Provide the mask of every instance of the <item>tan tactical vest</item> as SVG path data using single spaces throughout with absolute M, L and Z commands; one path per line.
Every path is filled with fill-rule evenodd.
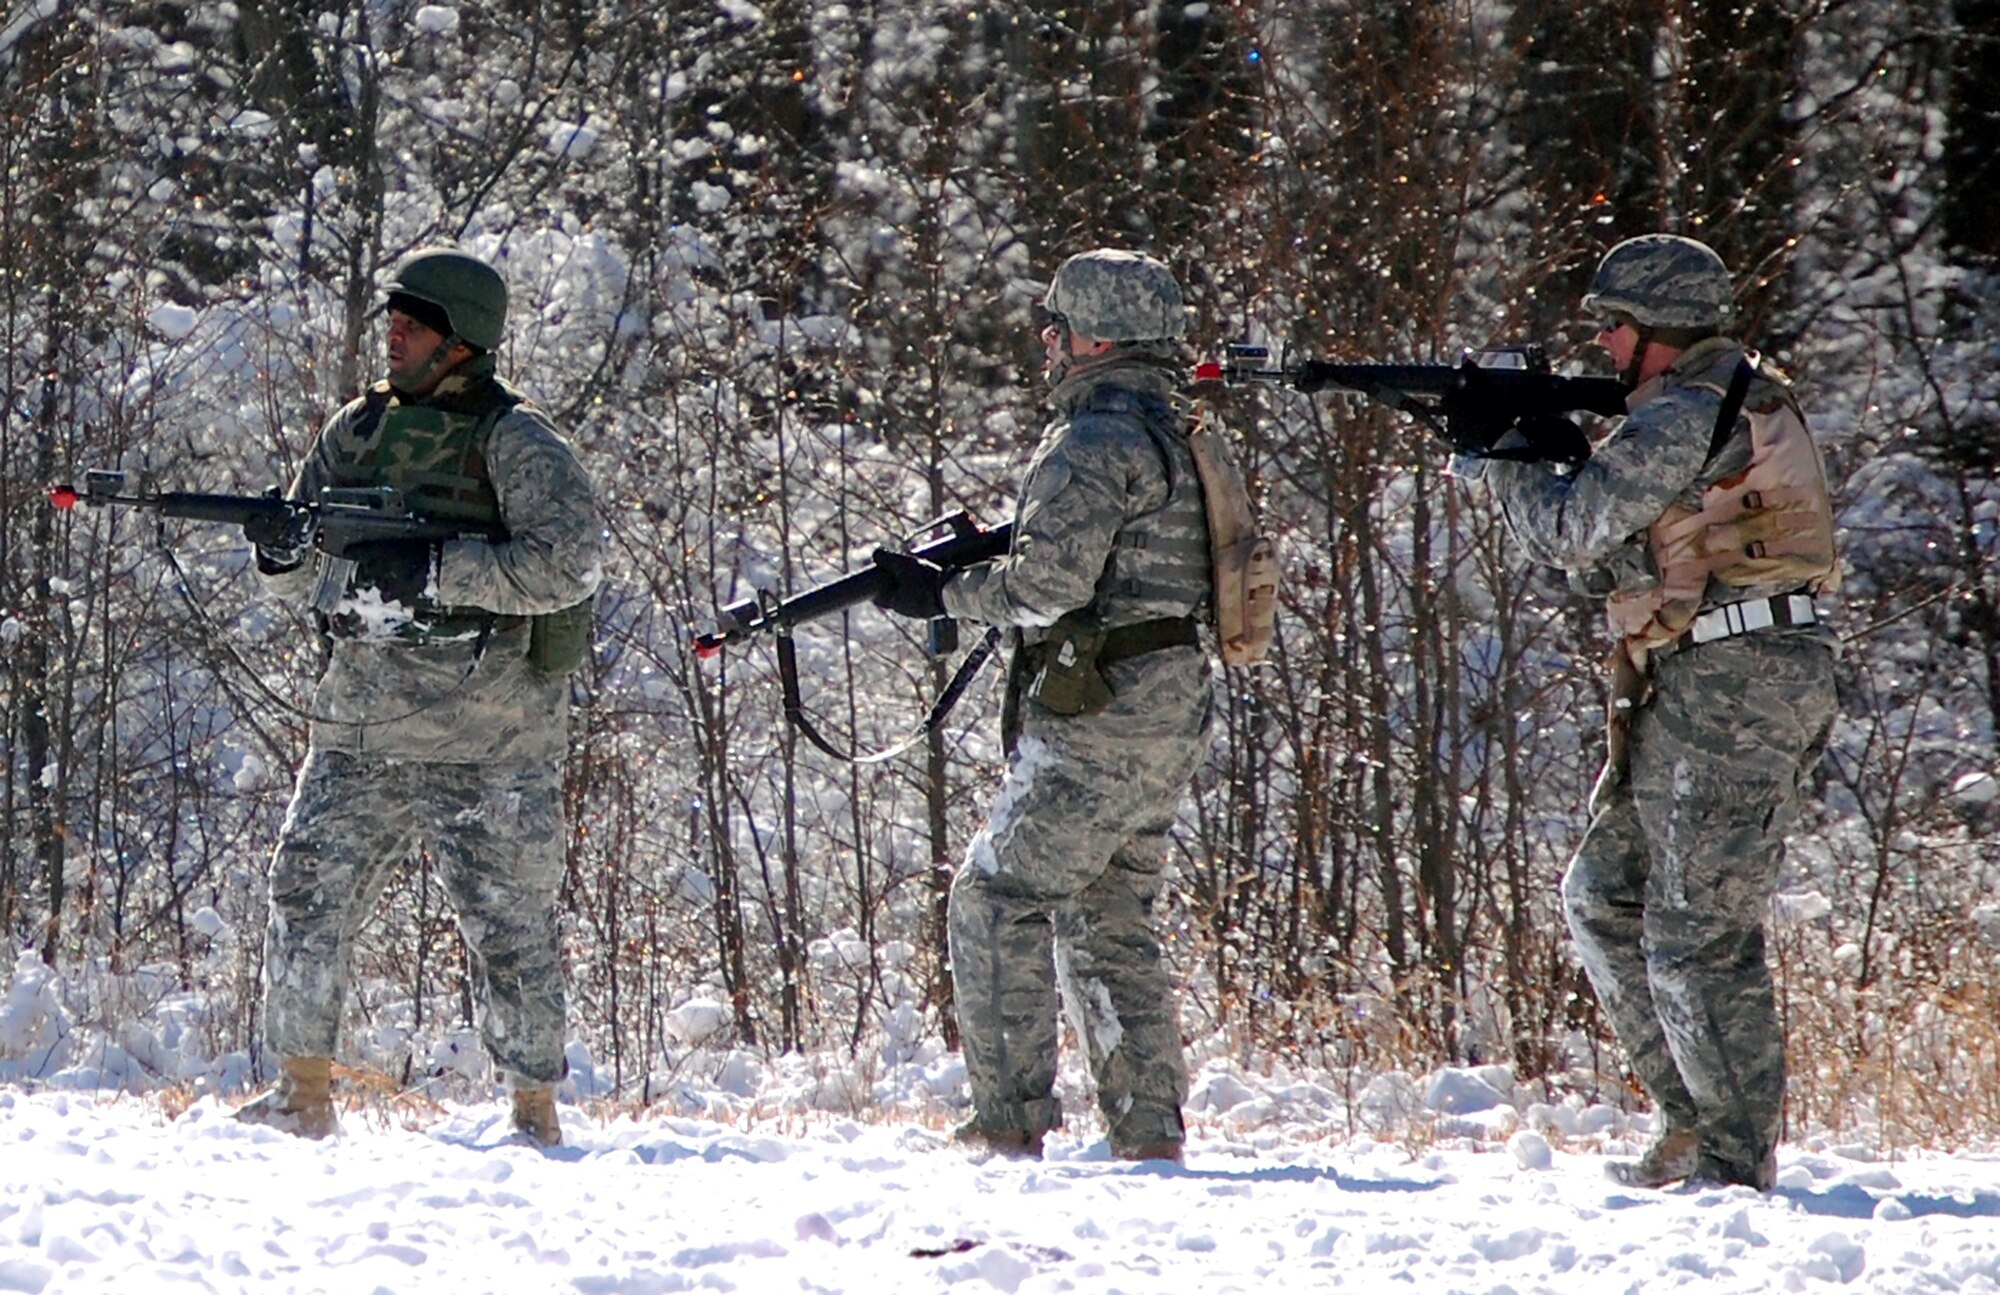
M 1752 460 L 1744 470 L 1712 483 L 1701 496 L 1699 509 L 1674 504 L 1649 529 L 1649 547 L 1661 579 L 1652 589 L 1613 593 L 1606 604 L 1612 628 L 1633 648 L 1654 649 L 1679 637 L 1702 609 L 1711 578 L 1733 589 L 1775 594 L 1803 588 L 1815 593 L 1830 590 L 1839 582 L 1831 501 L 1823 464 L 1803 417 L 1788 391 L 1772 386 L 1761 408 L 1744 407 L 1752 441 Z

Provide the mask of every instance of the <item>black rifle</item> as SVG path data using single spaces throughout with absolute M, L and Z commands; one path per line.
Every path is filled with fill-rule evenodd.
M 764 594 L 720 608 L 714 632 L 694 635 L 693 646 L 700 659 L 715 655 L 725 646 L 774 630 L 777 634 L 777 652 L 784 711 L 789 722 L 817 748 L 839 760 L 867 763 L 888 760 L 938 728 L 1000 642 L 998 630 L 990 627 L 979 644 L 965 657 L 918 728 L 897 745 L 864 756 L 835 745 L 819 732 L 804 711 L 791 630 L 797 626 L 872 600 L 883 587 L 884 571 L 872 564 L 782 601 Z M 981 530 L 963 510 L 937 519 L 904 540 L 904 550 L 950 572 L 1005 555 L 1011 548 L 1012 524 Z M 931 620 L 928 649 L 934 657 L 956 650 L 956 624 L 947 618 Z
M 254 521 L 305 518 L 306 540 L 327 556 L 318 574 L 311 604 L 318 611 L 331 612 L 345 592 L 356 565 L 346 554 L 353 545 L 371 540 L 394 539 L 444 540 L 470 536 L 494 540 L 505 533 L 497 528 L 424 518 L 406 507 L 400 492 L 391 487 L 323 489 L 317 502 L 287 500 L 274 496 L 240 496 L 179 492 L 150 492 L 143 488 L 139 474 L 127 471 L 86 470 L 82 492 L 67 483 L 50 488 L 50 501 L 57 509 L 73 509 L 76 505 L 128 507 L 154 512 L 158 517 L 241 525 Z
M 781 601 L 763 594 L 720 608 L 714 632 L 694 635 L 696 655 L 707 658 L 731 643 L 740 642 L 768 631 L 783 631 L 872 600 L 882 588 L 883 572 L 874 563 Z M 982 530 L 962 510 L 940 518 L 920 529 L 905 541 L 905 550 L 950 572 L 1007 554 L 1011 545 L 1012 524 Z M 935 650 L 950 651 L 949 645 Z
M 1554 375 L 1541 345 L 1514 346 L 1464 352 L 1458 365 L 1347 363 L 1285 358 L 1273 367 L 1268 347 L 1232 345 L 1218 375 L 1225 381 L 1282 382 L 1305 394 L 1333 387 L 1360 393 L 1418 418 L 1455 452 L 1533 462 L 1583 463 L 1592 451 L 1587 435 L 1565 415 L 1579 410 L 1612 417 L 1626 414 L 1629 389 L 1616 378 Z

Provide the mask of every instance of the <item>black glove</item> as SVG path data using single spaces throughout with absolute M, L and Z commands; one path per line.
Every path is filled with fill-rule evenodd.
M 312 515 L 303 507 L 293 507 L 281 512 L 275 511 L 246 520 L 242 526 L 244 537 L 255 547 L 259 568 L 267 574 L 276 574 L 296 567 L 303 560 L 313 529 Z M 263 492 L 264 499 L 282 500 L 282 492 L 274 485 Z
M 948 574 L 934 563 L 894 549 L 878 548 L 874 552 L 874 563 L 882 575 L 881 584 L 873 599 L 874 605 L 894 614 L 919 619 L 933 619 L 946 615 L 942 599 L 942 588 Z
M 1592 453 L 1592 445 L 1587 435 L 1574 421 L 1556 414 L 1527 414 L 1511 431 L 1488 450 L 1488 457 L 1551 462 L 1573 467 L 1588 460 Z
M 349 587 L 356 592 L 373 586 L 383 601 L 399 603 L 415 615 L 435 608 L 437 604 L 431 593 L 442 547 L 437 541 L 407 539 L 383 539 L 366 541 L 350 545 L 344 555 L 357 564 Z

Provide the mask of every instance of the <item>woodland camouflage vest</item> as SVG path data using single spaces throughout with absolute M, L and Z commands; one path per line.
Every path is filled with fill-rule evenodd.
M 331 442 L 335 486 L 391 486 L 401 492 L 407 505 L 426 518 L 465 523 L 470 528 L 504 528 L 504 520 L 485 456 L 486 439 L 501 417 L 526 401 L 521 394 L 488 373 L 447 378 L 425 405 L 401 404 L 386 383 L 376 385 L 365 397 L 368 408 Z M 531 617 L 496 615 L 478 608 L 447 608 L 426 634 L 456 633 L 478 623 L 498 632 L 529 622 L 528 660 L 546 673 L 569 674 L 587 660 L 593 633 L 592 602 L 588 598 L 569 608 Z
M 474 380 L 462 392 L 448 392 L 432 403 L 413 405 L 396 402 L 386 383 L 374 387 L 365 398 L 369 408 L 332 443 L 333 465 L 337 486 L 390 486 L 400 491 L 411 508 L 425 517 L 489 527 L 502 525 L 500 507 L 484 457 L 484 441 L 494 422 L 523 399 L 495 379 Z

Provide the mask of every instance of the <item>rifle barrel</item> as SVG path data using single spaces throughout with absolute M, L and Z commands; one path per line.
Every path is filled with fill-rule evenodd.
M 277 498 L 262 496 L 238 496 L 182 492 L 168 492 L 148 498 L 109 501 L 154 508 L 164 516 L 181 519 L 232 524 L 240 524 L 254 518 L 289 515 L 298 505 Z
M 1307 360 L 1298 364 L 1295 385 L 1302 392 L 1314 392 L 1329 386 L 1337 386 L 1365 393 L 1390 390 L 1411 394 L 1442 394 L 1457 390 L 1464 381 L 1460 366 L 1436 364 L 1344 363 Z

